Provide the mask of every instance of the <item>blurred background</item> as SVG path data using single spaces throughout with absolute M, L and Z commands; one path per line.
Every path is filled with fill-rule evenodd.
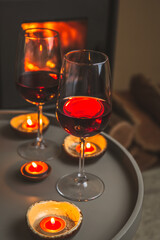
M 150 147 L 146 151 L 146 145 L 144 146 L 141 141 L 137 141 L 137 145 L 142 149 L 137 150 L 132 153 L 141 168 L 144 181 L 144 185 L 145 189 L 141 223 L 135 236 L 134 240 L 149 240 L 151 239 L 158 240 L 160 235 L 160 217 L 159 219 L 160 206 L 159 202 L 160 196 L 160 157 L 159 153 L 160 151 L 159 146 L 155 152 L 150 148 L 152 144 L 160 143 L 160 124 L 159 117 L 154 119 L 153 114 L 149 109 L 155 109 L 155 113 L 160 113 L 160 66 L 159 62 L 160 56 L 160 51 L 159 47 L 160 39 L 160 16 L 159 12 L 160 6 L 160 1 L 140 0 L 129 1 L 125 0 L 120 0 L 119 4 L 116 39 L 114 60 L 113 79 L 113 90 L 116 91 L 132 90 L 137 101 L 136 111 L 140 109 L 145 111 L 146 116 L 141 117 L 142 125 L 144 121 L 144 129 L 146 135 L 142 137 L 147 139 Z M 149 120 L 154 121 L 147 124 Z M 135 89 L 133 92 L 133 86 L 134 85 Z M 129 107 L 133 107 L 132 103 Z M 148 104 L 148 108 L 144 107 Z M 156 122 L 156 126 L 152 127 Z M 145 154 L 143 150 L 145 147 Z M 132 87 L 131 84 L 131 78 L 132 80 Z M 140 101 L 140 95 L 142 96 Z M 142 97 L 143 99 L 143 105 L 142 102 Z M 149 127 L 150 131 L 147 130 Z
M 129 87 L 129 81 L 133 74 L 141 73 L 156 83 L 160 85 L 160 69 L 159 65 L 160 53 L 159 47 L 160 39 L 160 35 L 159 31 L 160 27 L 160 16 L 159 12 L 160 6 L 160 1 L 152 0 L 154 1 L 146 0 L 137 0 L 133 1 L 121 0 L 119 3 L 116 38 L 113 76 L 114 89 L 125 89 Z

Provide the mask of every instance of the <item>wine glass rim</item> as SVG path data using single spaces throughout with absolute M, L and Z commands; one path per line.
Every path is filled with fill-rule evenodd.
M 80 65 L 97 65 L 102 64 L 108 61 L 109 61 L 109 60 L 108 56 L 104 53 L 99 51 L 93 50 L 84 49 L 80 50 L 76 50 L 70 51 L 69 52 L 65 54 L 64 59 L 69 62 L 72 63 Z M 98 61 L 94 63 L 86 63 L 70 60 L 68 59 L 68 55 L 75 53 L 78 52 L 76 53 L 81 52 L 87 52 L 99 54 L 103 55 L 105 58 L 106 59 L 102 61 Z
M 37 27 L 34 27 L 30 28 L 22 29 L 22 32 L 27 33 L 27 31 L 34 30 L 45 30 L 55 33 L 55 35 L 51 36 L 50 36 L 44 37 L 46 36 L 42 37 L 38 37 L 41 38 L 45 38 L 43 39 L 48 38 L 52 38 L 59 37 L 59 32 L 53 29 L 47 28 Z M 36 40 L 37 37 L 32 36 L 33 40 L 35 38 Z M 31 37 L 25 36 L 29 38 Z

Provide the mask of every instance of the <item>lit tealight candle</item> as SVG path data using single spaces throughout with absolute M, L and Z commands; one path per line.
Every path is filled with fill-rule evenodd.
M 31 119 L 31 116 L 27 116 L 27 118 L 22 124 L 22 128 L 28 130 L 34 130 L 38 129 L 38 122 L 35 120 Z
M 45 178 L 49 174 L 51 169 L 49 165 L 47 163 L 39 161 L 33 161 L 35 162 L 31 162 L 24 164 L 21 168 L 21 173 L 24 177 L 32 179 L 38 179 L 36 180 L 40 179 L 38 180 Z
M 40 222 L 40 226 L 43 231 L 51 233 L 56 233 L 61 231 L 65 228 L 66 224 L 66 223 L 62 218 L 56 217 L 47 217 L 45 218 Z
M 48 166 L 45 164 L 41 162 L 36 162 L 38 163 L 34 162 L 30 162 L 32 163 L 27 164 L 25 168 L 25 169 L 28 173 L 35 174 L 40 174 L 44 172 L 48 169 Z
M 85 145 L 84 152 L 86 154 L 94 154 L 92 153 L 96 152 L 96 146 L 92 143 L 87 142 Z M 76 150 L 79 154 L 80 152 L 80 145 L 79 143 L 76 147 Z

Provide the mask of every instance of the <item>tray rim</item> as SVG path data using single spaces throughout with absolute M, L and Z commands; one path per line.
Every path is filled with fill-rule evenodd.
M 116 140 L 112 137 L 107 134 L 108 133 L 102 132 L 102 134 L 120 149 L 129 159 L 135 171 L 137 179 L 137 185 L 138 189 L 137 194 L 137 198 L 136 203 L 130 216 L 124 225 L 118 233 L 116 234 L 112 240 L 118 240 L 123 239 L 133 224 L 135 223 L 136 219 L 140 217 L 141 215 L 143 201 L 144 195 L 144 186 L 142 174 L 140 170 L 138 165 L 133 157 L 128 150 L 124 147 Z M 0 111 L 0 115 L 3 114 L 22 114 L 26 113 L 35 112 L 34 110 L 28 110 L 30 109 L 24 110 L 20 109 L 14 110 L 16 109 L 1 109 Z M 46 113 L 44 110 L 44 115 L 55 118 L 56 115 L 51 113 Z
M 131 162 L 134 169 L 136 173 L 138 190 L 136 203 L 133 210 L 132 214 L 130 216 L 127 221 L 121 229 L 115 236 L 114 239 L 117 240 L 121 239 L 124 235 L 130 228 L 134 223 L 135 222 L 137 217 L 141 214 L 142 209 L 141 209 L 143 201 L 144 195 L 144 187 L 143 178 L 140 170 L 138 165 L 133 157 L 126 148 L 122 146 L 119 142 L 107 134 L 108 133 L 103 132 L 103 136 L 104 135 L 112 142 L 120 148 L 129 159 Z

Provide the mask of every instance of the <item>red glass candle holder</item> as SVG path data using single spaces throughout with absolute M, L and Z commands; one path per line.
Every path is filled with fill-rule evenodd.
M 20 171 L 23 177 L 28 180 L 35 181 L 39 181 L 45 179 L 49 175 L 51 171 L 51 167 L 46 163 L 41 161 L 31 161 L 33 162 L 26 163 L 21 167 Z
M 28 210 L 26 215 L 27 219 L 27 223 L 29 227 L 33 234 L 37 236 L 41 239 L 71 239 L 77 232 L 79 230 L 82 223 L 83 216 L 80 210 L 77 206 L 73 204 L 68 202 L 50 201 L 41 201 L 30 206 Z

